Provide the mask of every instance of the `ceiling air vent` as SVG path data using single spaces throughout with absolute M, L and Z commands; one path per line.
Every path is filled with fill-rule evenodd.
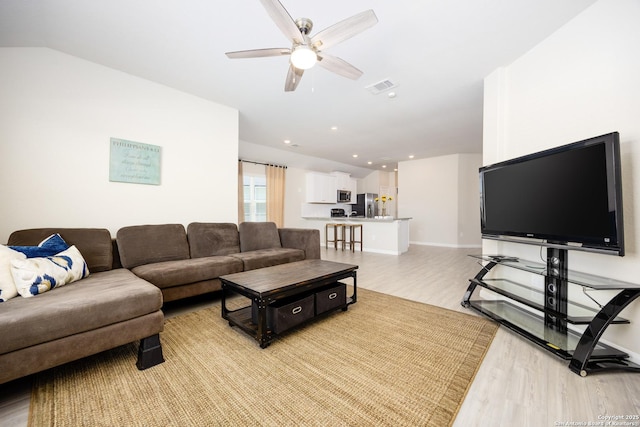
M 384 92 L 397 86 L 398 85 L 394 83 L 388 79 L 385 79 L 378 82 L 365 87 L 365 88 L 371 92 L 371 93 L 376 95 Z

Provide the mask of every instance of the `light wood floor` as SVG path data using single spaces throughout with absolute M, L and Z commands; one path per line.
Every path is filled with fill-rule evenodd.
M 541 349 L 502 327 L 496 336 L 458 414 L 454 426 L 557 426 L 570 422 L 596 425 L 607 416 L 640 416 L 640 374 L 624 373 L 593 374 L 583 379 L 570 371 L 566 362 Z M 480 268 L 467 254 L 480 252 L 477 250 L 441 248 L 412 245 L 408 253 L 398 256 L 322 249 L 322 258 L 359 265 L 358 286 L 475 315 L 473 311 L 461 307 L 460 301 L 470 279 Z M 0 385 L 0 426 L 27 426 L 31 377 Z M 207 297 L 166 306 L 165 314 L 169 316 L 208 305 L 215 297 Z M 640 420 L 631 420 L 640 426 Z

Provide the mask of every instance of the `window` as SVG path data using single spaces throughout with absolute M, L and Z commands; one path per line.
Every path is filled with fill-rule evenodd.
M 243 176 L 244 198 L 244 221 L 260 222 L 264 222 L 267 220 L 266 197 L 266 177 L 263 171 L 262 175 L 251 172 L 247 173 L 245 172 Z

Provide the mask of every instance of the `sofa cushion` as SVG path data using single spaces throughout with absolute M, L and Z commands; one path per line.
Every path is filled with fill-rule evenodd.
M 245 252 L 264 249 L 278 248 L 282 247 L 277 227 L 275 223 L 271 222 L 244 222 L 239 224 L 240 251 Z
M 90 274 L 85 261 L 81 254 L 75 246 L 71 247 L 53 256 L 12 260 L 12 274 L 17 291 L 24 297 L 32 297 L 84 278 Z
M 0 354 L 16 350 L 134 318 L 158 311 L 162 305 L 162 295 L 160 289 L 137 277 L 131 272 L 125 269 L 117 269 L 109 271 L 97 273 L 52 292 L 46 293 L 36 298 L 14 298 L 2 304 L 0 311 Z
M 220 255 L 227 255 L 240 252 L 240 246 L 238 228 L 235 223 L 190 223 L 187 228 L 187 236 L 189 244 L 191 258 L 196 258 Z
M 30 245 L 36 245 L 44 239 L 52 234 L 59 233 L 67 244 L 76 246 L 85 260 L 90 271 L 94 273 L 111 270 L 113 262 L 113 248 L 111 235 L 108 229 L 88 228 L 40 228 L 15 231 L 9 236 L 8 244 L 25 246 Z
M 6 301 L 18 295 L 17 289 L 15 285 L 11 269 L 11 261 L 16 260 L 22 260 L 27 257 L 24 253 L 11 249 L 3 245 L 0 245 L 0 302 Z
M 69 246 L 60 235 L 59 232 L 51 235 L 41 242 L 36 246 L 10 246 L 11 249 L 24 253 L 29 258 L 46 257 L 55 255 L 60 252 L 67 250 Z
M 141 265 L 133 268 L 131 271 L 140 277 L 152 283 L 160 288 L 165 288 L 193 283 L 217 278 L 222 275 L 240 272 L 243 271 L 243 263 L 236 258 L 224 256 L 215 256 L 213 257 L 206 257 Z
M 271 248 L 239 253 L 230 255 L 232 257 L 242 260 L 245 271 L 266 267 L 292 262 L 304 260 L 305 258 L 305 252 L 299 249 L 281 248 Z
M 122 266 L 129 269 L 142 265 L 162 262 L 189 259 L 189 247 L 186 232 L 182 224 L 160 224 L 158 225 L 146 225 L 130 226 L 119 229 L 116 236 Z

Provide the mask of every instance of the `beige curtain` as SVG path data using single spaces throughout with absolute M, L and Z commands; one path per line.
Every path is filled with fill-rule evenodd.
M 238 224 L 244 221 L 244 195 L 243 174 L 243 168 L 242 161 L 239 161 L 238 164 Z
M 271 165 L 266 165 L 266 178 L 267 184 L 266 188 L 267 196 L 267 221 L 275 223 L 279 228 L 284 226 L 284 205 L 285 183 L 285 175 L 286 167 Z

